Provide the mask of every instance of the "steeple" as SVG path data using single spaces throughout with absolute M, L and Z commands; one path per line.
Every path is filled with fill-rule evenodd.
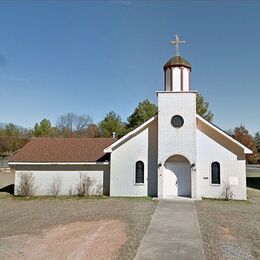
M 185 42 L 187 41 L 180 40 L 178 34 L 176 34 L 175 37 L 175 41 L 173 41 L 169 42 L 176 45 L 176 56 L 175 56 L 168 61 L 164 66 L 164 91 L 181 92 L 190 91 L 190 76 L 191 66 L 189 62 L 185 59 L 180 56 L 179 51 L 179 44 L 187 43 Z

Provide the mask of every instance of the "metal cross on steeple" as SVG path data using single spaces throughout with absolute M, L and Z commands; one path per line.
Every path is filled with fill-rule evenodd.
M 175 41 L 172 41 L 169 43 L 177 45 L 176 46 L 176 56 L 180 56 L 179 53 L 179 44 L 182 44 L 187 42 L 183 40 L 180 40 L 178 34 L 176 34 L 175 37 Z

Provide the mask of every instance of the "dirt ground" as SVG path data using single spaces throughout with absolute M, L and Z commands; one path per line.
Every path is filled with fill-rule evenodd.
M 113 255 L 117 253 L 121 247 L 126 243 L 127 239 L 126 233 L 124 229 L 124 225 L 121 221 L 115 220 L 104 220 L 102 221 L 78 222 L 58 226 L 48 230 L 44 230 L 40 235 L 23 235 L 13 236 L 1 239 L 2 247 L 1 245 L 0 259 L 6 259 L 68 259 L 112 259 Z
M 154 212 L 157 203 L 149 199 L 141 198 L 137 199 L 131 198 L 80 199 L 74 198 L 48 198 L 24 199 L 8 197 L 6 198 L 2 197 L 0 200 L 0 259 L 62 259 L 66 258 L 71 259 L 133 259 L 143 236 Z
M 207 259 L 260 259 L 260 191 L 248 188 L 248 201 L 231 201 L 209 200 L 196 201 L 196 205 L 203 241 L 205 254 Z

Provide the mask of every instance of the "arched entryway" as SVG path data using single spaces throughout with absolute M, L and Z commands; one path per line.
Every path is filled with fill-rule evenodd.
M 167 159 L 164 165 L 164 168 L 165 166 L 163 181 L 164 179 L 164 195 L 169 196 L 173 195 L 177 196 L 186 197 L 191 197 L 191 166 L 189 160 L 185 157 L 181 155 L 173 155 Z

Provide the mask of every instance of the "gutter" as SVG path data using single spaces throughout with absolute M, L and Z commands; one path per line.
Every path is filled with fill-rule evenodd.
M 10 162 L 7 164 L 12 165 L 108 165 L 111 163 L 109 162 Z

